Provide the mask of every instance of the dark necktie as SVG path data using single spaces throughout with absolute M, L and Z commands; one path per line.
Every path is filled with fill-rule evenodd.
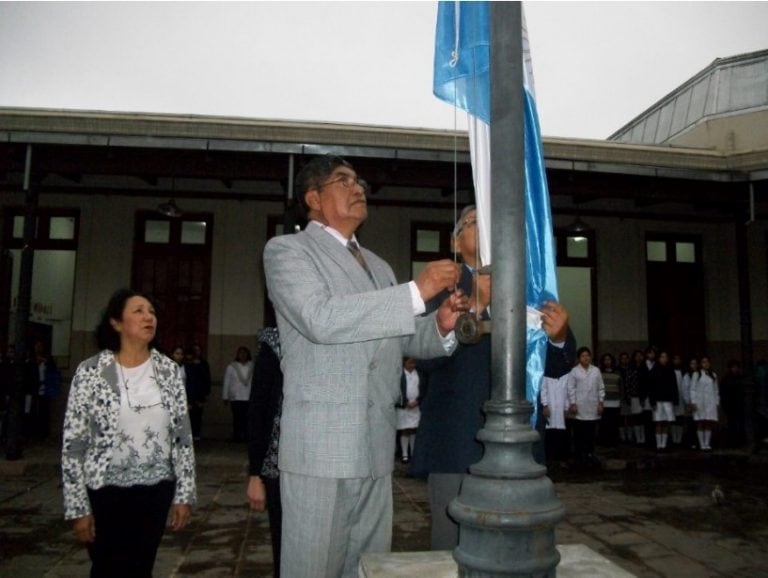
M 375 281 L 371 272 L 367 264 L 357 243 L 353 240 L 349 240 L 347 244 L 347 248 L 352 254 L 360 265 L 365 271 L 370 279 L 375 285 Z

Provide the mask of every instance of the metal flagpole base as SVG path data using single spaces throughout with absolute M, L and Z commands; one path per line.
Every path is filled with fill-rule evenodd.
M 481 461 L 470 467 L 470 474 L 464 478 L 460 495 L 449 504 L 449 514 L 460 524 L 459 545 L 452 553 L 459 566 L 459 576 L 476 578 L 485 577 L 555 577 L 560 556 L 555 546 L 555 525 L 564 518 L 565 510 L 555 494 L 553 484 L 546 475 L 546 467 L 535 462 L 532 455 L 532 445 L 539 440 L 539 434 L 528 425 L 532 409 L 530 403 L 492 400 L 485 404 L 486 425 L 478 434 L 478 439 L 485 445 L 485 453 Z

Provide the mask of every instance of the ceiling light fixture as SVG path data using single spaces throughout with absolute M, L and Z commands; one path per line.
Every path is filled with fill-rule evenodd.
M 167 217 L 176 218 L 181 216 L 182 212 L 176 204 L 174 199 L 170 199 L 168 202 L 158 205 L 157 210 L 162 214 Z
M 567 235 L 575 241 L 580 242 L 586 241 L 586 233 L 592 231 L 592 227 L 583 221 L 577 216 L 573 222 L 569 225 L 566 228 Z

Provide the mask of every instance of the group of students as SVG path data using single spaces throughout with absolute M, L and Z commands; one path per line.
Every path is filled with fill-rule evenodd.
M 650 429 L 655 433 L 655 449 L 665 450 L 670 442 L 677 445 L 684 444 L 686 431 L 696 431 L 696 448 L 710 452 L 712 432 L 719 419 L 720 398 L 718 376 L 712 369 L 709 357 L 692 358 L 686 368 L 681 367 L 681 358 L 649 346 L 645 351 L 636 350 L 632 355 L 622 351 L 617 365 L 612 355 L 607 353 L 600 357 L 599 366 L 592 365 L 592 352 L 585 346 L 576 351 L 578 362 L 569 373 L 556 382 L 550 381 L 542 385 L 541 396 L 544 416 L 547 420 L 546 433 L 547 455 L 549 460 L 562 461 L 569 459 L 572 436 L 576 463 L 596 463 L 594 448 L 597 441 L 603 445 L 614 446 L 619 442 L 647 445 L 646 432 Z M 729 365 L 729 374 L 734 375 L 737 370 Z

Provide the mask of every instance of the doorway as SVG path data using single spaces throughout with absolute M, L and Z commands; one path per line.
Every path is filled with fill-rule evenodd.
M 706 345 L 703 270 L 701 259 L 700 238 L 693 236 L 676 236 L 648 234 L 646 240 L 647 296 L 649 342 L 673 355 L 677 354 L 686 359 L 704 354 Z
M 213 215 L 208 213 L 185 214 L 181 217 L 165 217 L 154 212 L 142 211 L 136 215 L 132 276 L 132 285 L 135 289 L 151 295 L 154 300 L 159 321 L 158 339 L 161 348 L 168 353 L 177 345 L 184 347 L 199 345 L 205 355 L 208 340 Z
M 557 252 L 557 272 L 559 300 L 569 313 L 569 326 L 574 335 L 578 347 L 584 346 L 589 347 L 594 353 L 597 342 L 596 330 L 597 326 L 596 289 L 596 242 L 595 233 L 592 229 L 575 232 L 567 229 L 557 229 L 555 233 Z

